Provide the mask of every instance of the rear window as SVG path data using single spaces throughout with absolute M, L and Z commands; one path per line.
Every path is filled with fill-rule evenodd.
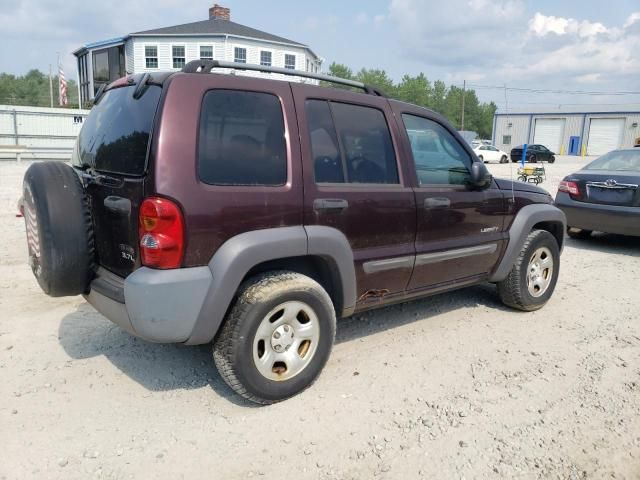
M 600 170 L 623 171 L 635 171 L 640 172 L 640 149 L 636 150 L 619 150 L 610 152 L 597 159 L 583 168 L 585 170 Z
M 75 165 L 92 167 L 99 171 L 130 175 L 142 175 L 145 171 L 148 144 L 155 114 L 162 89 L 157 86 L 150 86 L 140 99 L 133 99 L 134 87 L 122 87 L 107 91 L 97 104 L 92 109 L 90 114 L 84 124 L 78 139 L 78 156 L 74 161 Z
M 198 156 L 198 168 L 200 180 L 211 185 L 236 185 L 279 186 L 286 184 L 287 174 L 287 158 L 283 115 L 280 100 L 275 95 L 263 93 L 227 90 L 211 90 L 204 97 L 200 122 Z

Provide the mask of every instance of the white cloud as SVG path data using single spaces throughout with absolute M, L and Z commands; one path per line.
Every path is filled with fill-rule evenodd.
M 601 23 L 597 22 L 593 23 L 586 20 L 581 22 L 571 18 L 567 18 L 551 16 L 546 16 L 537 12 L 529 22 L 529 28 L 531 32 L 538 36 L 544 36 L 553 33 L 557 35 L 576 34 L 581 37 L 589 37 L 610 31 Z
M 625 29 L 629 27 L 635 23 L 640 21 L 640 12 L 634 12 L 628 17 L 623 26 Z
M 526 13 L 524 3 L 519 1 L 479 0 L 450 0 L 435 7 L 421 0 L 392 0 L 388 16 L 396 26 L 406 60 L 423 65 L 422 69 L 432 78 L 442 78 L 457 82 L 461 79 L 483 78 L 482 83 L 497 85 L 512 84 L 562 89 L 577 83 L 604 90 L 636 90 L 640 74 L 640 12 L 632 13 L 622 25 L 607 25 L 597 19 L 578 19 L 555 16 L 548 12 Z

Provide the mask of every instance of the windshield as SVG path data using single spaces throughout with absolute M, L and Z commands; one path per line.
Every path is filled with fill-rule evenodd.
M 152 86 L 138 99 L 133 98 L 134 86 L 117 88 L 107 91 L 97 104 L 92 109 L 80 133 L 76 147 L 76 153 L 73 164 L 80 167 L 90 166 L 99 171 L 131 175 L 142 175 L 145 170 L 148 144 L 155 114 L 161 91 L 160 87 Z
M 625 171 L 640 171 L 640 150 L 616 150 L 606 154 L 584 167 L 584 170 L 602 170 Z

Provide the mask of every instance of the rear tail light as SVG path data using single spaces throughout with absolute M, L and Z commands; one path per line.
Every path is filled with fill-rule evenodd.
M 572 181 L 561 181 L 558 188 L 559 191 L 568 193 L 572 196 L 580 196 L 580 191 L 577 183 Z
M 139 228 L 140 248 L 142 264 L 146 266 L 161 269 L 177 268 L 181 266 L 184 250 L 184 226 L 183 217 L 180 209 L 173 201 L 163 198 L 151 197 L 144 200 L 140 208 L 139 219 Z

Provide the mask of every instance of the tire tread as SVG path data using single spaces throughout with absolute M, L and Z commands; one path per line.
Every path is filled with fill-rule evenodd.
M 273 271 L 258 275 L 247 280 L 240 287 L 234 304 L 227 317 L 223 326 L 214 342 L 213 353 L 214 362 L 225 383 L 238 394 L 249 401 L 263 405 L 276 403 L 281 400 L 269 400 L 248 392 L 238 377 L 234 364 L 233 358 L 235 346 L 240 342 L 239 335 L 241 325 L 248 311 L 254 304 L 258 303 L 275 289 L 290 288 L 294 285 L 308 289 L 318 289 L 324 293 L 325 301 L 333 308 L 330 297 L 320 285 L 312 279 L 296 272 L 288 271 Z M 335 338 L 335 327 L 332 332 L 331 344 Z M 315 382 L 311 382 L 298 394 L 310 387 Z

